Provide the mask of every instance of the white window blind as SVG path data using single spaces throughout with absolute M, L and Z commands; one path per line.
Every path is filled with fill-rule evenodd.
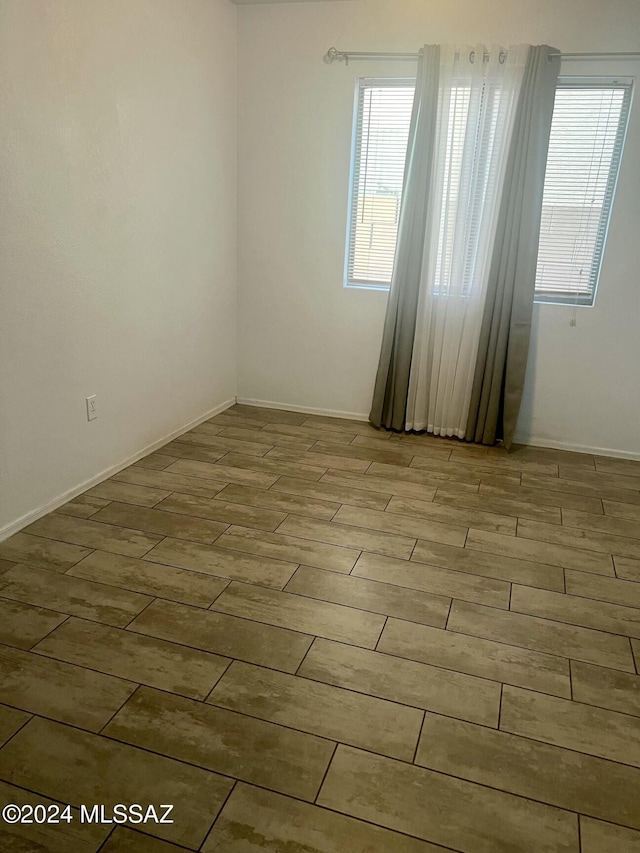
M 560 77 L 557 88 L 546 170 L 536 282 L 536 301 L 590 305 L 594 302 L 629 116 L 632 83 L 630 79 Z M 394 261 L 407 145 L 415 83 L 413 79 L 360 79 L 357 92 L 350 191 L 345 279 L 345 285 L 389 289 Z M 446 241 L 438 246 L 437 280 L 444 277 L 449 265 Z M 464 115 L 465 89 L 460 86 L 460 115 Z M 455 123 L 449 128 L 456 138 L 461 131 Z M 441 230 L 446 237 L 448 222 L 442 221 Z
M 387 79 L 381 80 L 361 79 L 358 86 L 356 110 L 346 266 L 346 285 L 386 288 L 390 285 L 394 260 L 403 183 L 405 161 L 415 84 L 414 80 Z
M 536 301 L 590 305 L 594 301 L 627 125 L 631 96 L 631 82 L 610 79 L 560 78 L 556 94 L 545 179 L 536 282 Z

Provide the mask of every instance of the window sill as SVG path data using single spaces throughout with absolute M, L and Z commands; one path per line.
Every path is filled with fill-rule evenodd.
M 358 290 L 375 291 L 385 293 L 389 293 L 390 287 L 385 285 L 363 284 L 351 284 L 343 283 L 343 289 L 348 290 Z

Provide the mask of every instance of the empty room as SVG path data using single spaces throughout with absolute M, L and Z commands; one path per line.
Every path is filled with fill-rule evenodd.
M 0 4 L 0 853 L 640 853 L 640 104 L 640 4 L 633 0 L 12 0 Z

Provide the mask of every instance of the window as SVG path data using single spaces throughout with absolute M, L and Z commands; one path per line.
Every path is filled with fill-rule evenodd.
M 354 139 L 345 282 L 347 286 L 356 286 L 388 289 L 391 281 L 397 236 L 406 154 L 415 84 L 414 80 L 387 79 L 383 80 L 360 79 L 357 91 Z
M 545 179 L 536 282 L 536 301 L 588 305 L 594 302 L 627 124 L 631 97 L 631 82 L 611 79 L 565 78 L 559 80 L 555 101 Z
M 631 81 L 608 78 L 562 78 L 558 81 L 546 171 L 536 283 L 536 302 L 593 305 L 627 126 L 631 97 Z M 414 80 L 360 79 L 357 89 L 345 278 L 345 285 L 388 289 L 393 269 L 406 153 L 414 90 Z M 439 266 L 446 261 L 446 254 L 439 258 Z

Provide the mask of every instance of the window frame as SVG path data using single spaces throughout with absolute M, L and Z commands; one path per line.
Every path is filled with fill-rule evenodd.
M 352 127 L 352 137 L 349 174 L 349 191 L 348 195 L 346 244 L 343 283 L 343 288 L 378 291 L 388 293 L 391 285 L 381 282 L 359 282 L 350 280 L 350 263 L 352 239 L 355 235 L 353 209 L 356 192 L 356 175 L 355 171 L 358 154 L 357 150 L 359 136 L 358 131 L 362 118 L 362 113 L 360 109 L 361 98 L 365 89 L 374 87 L 403 88 L 412 87 L 415 91 L 416 77 L 360 77 L 356 80 Z
M 559 75 L 557 89 L 586 88 L 625 87 L 625 92 L 615 144 L 620 156 L 613 159 L 608 179 L 603 208 L 598 226 L 598 234 L 590 274 L 593 284 L 588 294 L 581 295 L 577 293 L 556 293 L 535 288 L 534 303 L 578 307 L 594 307 L 598 289 L 608 234 L 629 126 L 635 86 L 635 77 L 626 75 L 607 74 L 595 76 L 583 73 L 572 75 Z M 353 114 L 347 215 L 346 244 L 343 283 L 343 288 L 389 292 L 390 284 L 379 282 L 357 282 L 350 279 L 350 264 L 352 241 L 355 237 L 353 206 L 357 190 L 356 183 L 356 165 L 358 154 L 359 129 L 363 115 L 362 105 L 364 89 L 376 86 L 394 88 L 415 87 L 416 77 L 359 77 L 356 81 Z
M 594 308 L 598 289 L 610 224 L 629 125 L 635 82 L 633 77 L 613 74 L 599 75 L 577 74 L 577 75 L 559 75 L 556 89 L 586 89 L 625 88 L 614 147 L 619 153 L 617 157 L 613 156 L 608 176 L 603 206 L 598 225 L 596 241 L 589 274 L 590 288 L 587 294 L 568 291 L 561 293 L 535 288 L 534 304 L 542 304 Z

